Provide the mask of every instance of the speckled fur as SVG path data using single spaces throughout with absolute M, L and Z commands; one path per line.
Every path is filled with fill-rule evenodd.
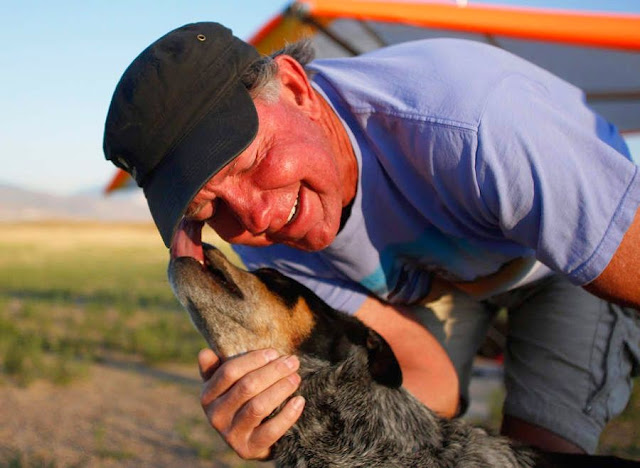
M 233 267 L 219 251 L 207 246 L 205 250 L 206 268 L 191 258 L 173 259 L 169 266 L 169 278 L 176 297 L 189 312 L 193 322 L 214 350 L 225 358 L 253 349 L 273 347 L 283 353 L 299 355 L 302 382 L 297 393 L 305 396 L 306 406 L 299 420 L 275 445 L 272 452 L 278 468 L 489 468 L 562 467 L 639 466 L 612 458 L 570 457 L 542 454 L 525 447 L 513 445 L 507 438 L 491 435 L 460 420 L 448 420 L 437 416 L 401 387 L 401 372 L 393 353 L 381 337 L 354 318 L 335 311 L 302 285 L 272 270 L 262 270 L 251 273 Z
M 438 417 L 402 388 L 390 388 L 373 381 L 368 371 L 367 353 L 355 348 L 344 362 L 331 366 L 315 358 L 301 357 L 302 384 L 299 393 L 305 395 L 307 402 L 303 415 L 293 428 L 275 445 L 274 456 L 278 466 L 306 468 L 337 467 L 364 468 L 422 468 L 451 467 L 464 468 L 487 467 L 534 467 L 534 452 L 524 448 L 514 449 L 505 438 L 489 436 L 484 430 L 473 427 L 459 420 L 446 420 Z

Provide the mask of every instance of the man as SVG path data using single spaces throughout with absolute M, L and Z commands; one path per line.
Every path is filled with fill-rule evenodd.
M 235 247 L 248 266 L 272 265 L 303 282 L 333 306 L 357 316 L 387 339 L 400 361 L 406 387 L 433 410 L 450 417 L 465 410 L 472 359 L 497 308 L 506 307 L 511 315 L 505 368 L 507 389 L 502 432 L 551 451 L 593 452 L 605 423 L 624 408 L 631 388 L 630 375 L 638 369 L 640 288 L 636 274 L 640 266 L 640 177 L 617 130 L 587 107 L 580 91 L 543 70 L 493 47 L 457 40 L 418 41 L 384 49 L 356 58 L 315 61 L 304 69 L 310 58 L 307 47 L 295 45 L 272 58 L 262 56 L 217 23 L 200 23 L 179 28 L 150 45 L 128 68 L 116 89 L 107 118 L 104 147 L 107 158 L 131 173 L 145 192 L 153 217 L 165 242 L 175 252 L 199 256 L 200 229 L 205 222 Z M 300 416 L 304 403 L 299 397 L 289 401 L 274 418 L 264 419 L 297 389 L 296 357 L 279 357 L 271 350 L 255 351 L 221 364 L 210 350 L 201 352 L 199 361 L 205 382 L 201 401 L 209 420 L 241 457 L 267 459 L 271 446 Z

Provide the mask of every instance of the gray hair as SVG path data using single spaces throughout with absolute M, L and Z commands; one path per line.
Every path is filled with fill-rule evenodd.
M 274 78 L 277 74 L 278 68 L 274 58 L 281 55 L 286 55 L 290 56 L 303 66 L 308 76 L 310 76 L 305 66 L 315 58 L 315 53 L 310 39 L 304 39 L 293 43 L 284 45 L 285 47 L 267 56 L 263 56 L 259 59 L 251 64 L 241 77 L 242 82 L 249 91 L 253 99 L 260 98 L 268 102 L 273 102 L 278 98 L 280 91 L 279 82 Z

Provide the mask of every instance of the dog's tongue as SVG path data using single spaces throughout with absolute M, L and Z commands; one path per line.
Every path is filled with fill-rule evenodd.
M 201 237 L 203 222 L 190 221 L 183 219 L 174 237 L 170 250 L 171 254 L 171 258 L 183 257 L 185 256 L 192 257 L 202 263 L 204 262 L 204 256 L 202 246 L 202 241 Z

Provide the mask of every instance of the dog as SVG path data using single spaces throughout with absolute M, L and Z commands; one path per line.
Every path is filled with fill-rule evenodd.
M 278 467 L 318 468 L 322 467 L 349 468 L 460 468 L 493 467 L 511 468 L 594 467 L 639 467 L 640 463 L 609 457 L 543 453 L 515 443 L 504 437 L 492 435 L 459 419 L 443 419 L 427 408 L 402 387 L 402 372 L 392 350 L 381 336 L 354 317 L 335 310 L 304 286 L 272 269 L 261 269 L 251 272 L 234 267 L 217 248 L 203 243 L 203 261 L 189 256 L 172 256 L 168 269 L 169 280 L 175 296 L 188 312 L 195 326 L 218 356 L 229 358 L 255 349 L 274 348 L 282 354 L 296 354 L 300 361 L 301 383 L 297 392 L 306 399 L 305 409 L 297 422 L 273 447 L 272 454 Z

